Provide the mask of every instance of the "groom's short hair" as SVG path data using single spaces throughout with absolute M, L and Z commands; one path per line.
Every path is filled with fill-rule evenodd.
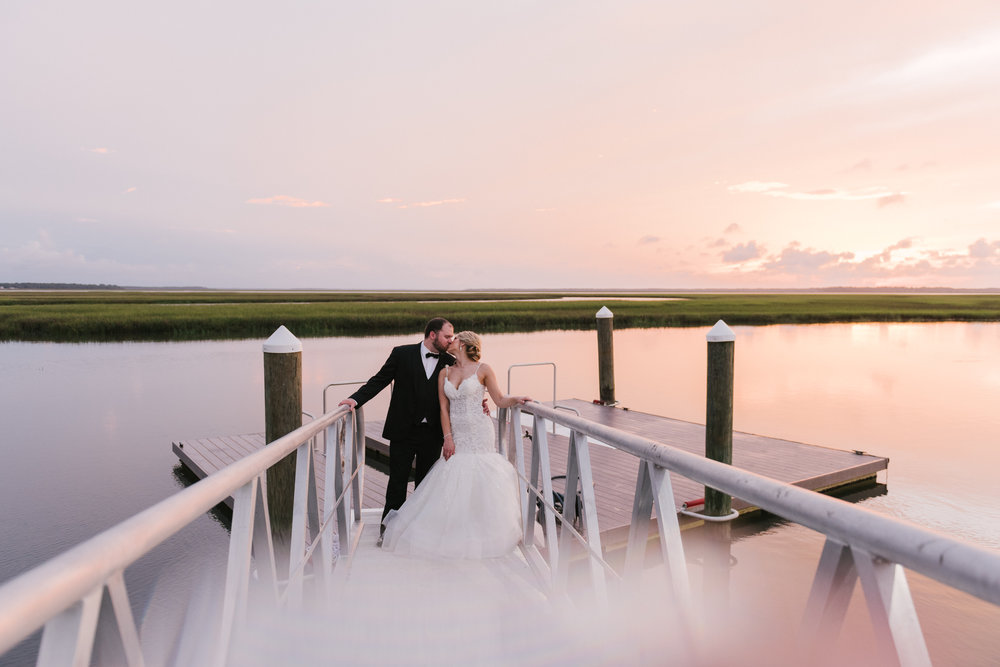
M 438 332 L 442 329 L 444 325 L 449 324 L 448 320 L 442 317 L 436 317 L 429 320 L 425 328 L 424 336 L 427 338 L 431 332 Z

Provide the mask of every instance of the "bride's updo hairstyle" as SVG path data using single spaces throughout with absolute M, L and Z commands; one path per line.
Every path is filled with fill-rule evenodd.
M 478 361 L 481 357 L 481 339 L 477 334 L 471 331 L 462 331 L 455 336 L 465 348 L 467 354 L 471 361 Z

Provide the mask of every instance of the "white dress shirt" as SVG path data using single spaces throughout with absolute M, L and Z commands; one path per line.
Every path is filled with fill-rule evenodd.
M 438 362 L 438 358 L 432 357 L 428 357 L 425 355 L 429 352 L 437 354 L 436 350 L 431 350 L 426 347 L 425 343 L 422 342 L 420 348 L 420 352 L 427 379 L 429 380 L 434 371 Z

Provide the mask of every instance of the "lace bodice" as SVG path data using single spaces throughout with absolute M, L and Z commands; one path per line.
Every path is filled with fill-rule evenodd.
M 449 400 L 450 406 L 449 414 L 451 422 L 452 434 L 457 453 L 469 452 L 480 453 L 493 452 L 495 449 L 492 420 L 483 413 L 482 402 L 485 392 L 485 387 L 477 378 L 476 372 L 462 380 L 456 388 L 448 377 L 444 383 L 444 392 Z

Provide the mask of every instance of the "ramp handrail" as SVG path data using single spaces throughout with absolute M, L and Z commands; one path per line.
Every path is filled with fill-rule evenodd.
M 947 537 L 903 520 L 878 513 L 858 505 L 778 481 L 689 453 L 640 436 L 627 433 L 572 415 L 565 414 L 537 403 L 529 403 L 523 410 L 553 421 L 649 462 L 746 501 L 762 509 L 822 533 L 842 543 L 856 546 L 996 605 L 1000 605 L 1000 554 Z
M 592 576 L 599 595 L 603 592 L 605 563 L 601 553 L 589 459 L 587 437 L 637 457 L 640 462 L 633 512 L 625 559 L 625 576 L 641 567 L 647 545 L 647 531 L 653 506 L 657 512 L 661 547 L 682 617 L 690 619 L 688 578 L 668 470 L 708 486 L 827 536 L 799 632 L 804 645 L 820 651 L 840 629 L 855 583 L 860 580 L 886 664 L 925 665 L 931 664 L 902 567 L 996 605 L 1000 605 L 1000 553 L 972 545 L 851 503 L 723 464 L 637 435 L 627 433 L 533 401 L 510 413 L 511 439 L 516 448 L 522 499 L 526 552 L 533 550 L 534 507 L 540 496 L 549 499 L 552 493 L 545 421 L 570 429 L 565 498 L 570 498 L 580 481 L 586 537 L 565 529 L 575 516 L 575 502 L 564 502 L 559 540 L 555 539 L 554 508 L 546 500 L 544 514 L 546 558 L 536 550 L 530 561 L 559 590 L 566 580 L 567 550 L 570 535 L 584 542 L 584 553 L 590 555 Z M 526 472 L 521 439 L 520 410 L 533 415 L 531 473 Z
M 346 452 L 347 465 L 338 487 L 353 481 L 359 464 L 363 466 L 363 416 L 343 406 L 303 426 L 77 546 L 0 586 L 0 655 L 45 625 L 39 656 L 39 665 L 49 660 L 62 664 L 64 657 L 74 664 L 88 664 L 98 619 L 97 614 L 105 586 L 109 591 L 129 664 L 143 664 L 138 636 L 125 591 L 122 572 L 139 558 L 232 495 L 235 499 L 225 608 L 223 633 L 232 632 L 224 623 L 239 617 L 239 590 L 248 584 L 234 579 L 234 561 L 242 561 L 244 577 L 250 577 L 250 535 L 259 565 L 268 560 L 274 577 L 272 554 L 263 553 L 260 526 L 267 523 L 266 499 L 259 481 L 268 468 L 298 449 L 297 487 L 305 461 L 311 461 L 311 446 L 317 435 L 325 431 L 328 455 L 337 455 L 334 450 L 339 441 L 335 432 L 338 422 L 346 421 L 353 431 L 356 453 L 359 433 L 362 444 L 360 456 Z M 314 488 L 311 506 L 301 498 L 305 490 L 296 488 L 291 569 L 298 568 L 295 539 L 307 522 L 314 527 L 315 501 Z M 353 494 L 347 494 L 360 519 L 360 494 L 356 483 Z M 71 635 L 73 640 L 47 641 L 50 630 L 53 635 Z M 336 511 L 331 501 L 323 513 L 329 518 Z M 340 516 L 340 531 L 345 531 L 346 517 Z M 254 521 L 255 508 L 263 520 Z M 239 535 L 246 537 L 247 543 L 240 544 Z M 216 658 L 224 663 L 225 653 Z M 341 506 L 337 515 L 346 514 Z

